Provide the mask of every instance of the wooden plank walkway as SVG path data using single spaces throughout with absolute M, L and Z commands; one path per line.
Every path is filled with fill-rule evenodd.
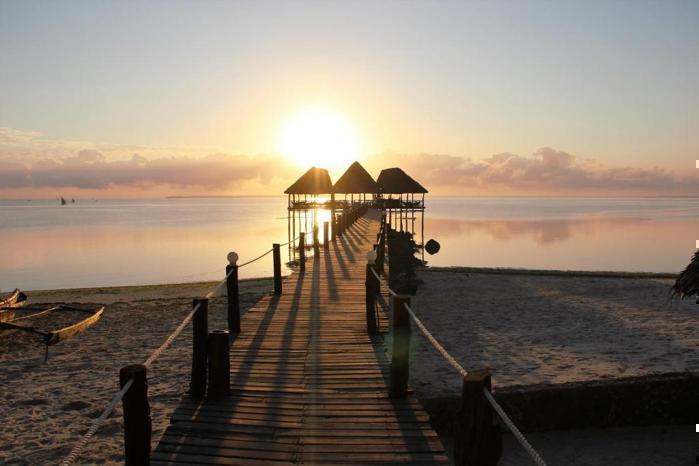
M 285 281 L 283 295 L 263 297 L 242 319 L 242 332 L 231 346 L 231 395 L 223 401 L 207 402 L 185 397 L 172 416 L 170 424 L 152 455 L 152 464 L 216 464 L 270 466 L 293 464 L 355 465 L 360 464 L 442 464 L 448 462 L 442 444 L 430 426 L 427 414 L 412 394 L 402 400 L 388 399 L 388 363 L 382 338 L 369 339 L 366 332 L 364 288 L 366 253 L 375 241 L 379 226 L 378 213 L 370 211 L 333 244 L 316 258 L 309 258 L 306 273 L 297 273 Z M 387 318 L 383 313 L 380 324 L 386 326 Z

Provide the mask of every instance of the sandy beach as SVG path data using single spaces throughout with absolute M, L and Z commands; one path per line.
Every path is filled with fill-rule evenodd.
M 44 364 L 44 347 L 34 339 L 14 332 L 0 339 L 0 416 L 4 426 L 0 435 L 0 464 L 57 464 L 66 455 L 108 403 L 118 388 L 118 371 L 124 365 L 143 362 L 172 332 L 191 309 L 192 297 L 205 295 L 216 283 L 207 283 L 171 285 L 62 290 L 27 292 L 30 303 L 73 303 L 106 305 L 103 317 L 95 326 L 74 338 L 51 347 L 48 362 Z M 156 361 L 149 371 L 149 392 L 154 440 L 160 436 L 177 401 L 186 390 L 191 362 L 191 327 L 187 327 L 168 350 Z M 121 404 L 115 413 L 98 432 L 80 457 L 79 463 L 121 463 L 123 459 L 123 444 Z M 241 306 L 246 309 L 273 286 L 270 279 L 240 281 Z M 226 329 L 225 298 L 210 300 L 209 329 Z
M 494 387 L 568 382 L 674 372 L 699 372 L 699 308 L 692 299 L 670 301 L 669 291 L 672 280 L 665 278 L 627 278 L 622 274 L 601 275 L 506 273 L 469 273 L 461 269 L 425 269 L 418 276 L 423 282 L 413 300 L 413 309 L 447 350 L 466 368 L 492 367 Z M 411 382 L 421 397 L 428 398 L 452 395 L 459 392 L 460 380 L 456 373 L 415 329 L 412 347 Z
M 554 383 L 647 374 L 699 370 L 696 329 L 699 322 L 693 301 L 668 301 L 669 279 L 647 278 L 623 278 L 594 276 L 473 273 L 448 269 L 431 269 L 420 272 L 421 286 L 412 307 L 449 351 L 467 368 L 490 365 L 494 371 L 494 388 L 521 384 Z M 189 284 L 28 292 L 30 303 L 59 303 L 106 304 L 103 320 L 85 333 L 51 348 L 48 363 L 43 363 L 43 347 L 33 339 L 14 334 L 0 340 L 0 382 L 3 386 L 0 416 L 10 427 L 0 432 L 0 463 L 27 464 L 52 464 L 62 459 L 116 392 L 119 367 L 144 360 L 169 335 L 191 308 L 191 298 L 208 292 L 216 283 Z M 191 336 L 189 327 L 150 369 L 149 378 L 154 442 L 161 434 L 176 403 L 187 388 L 190 354 Z M 458 394 L 459 377 L 415 330 L 412 347 L 411 382 L 421 399 Z M 584 465 L 587 457 L 601 459 L 619 452 L 609 448 L 581 453 L 607 434 L 584 431 L 567 434 L 569 449 L 557 451 L 558 434 L 537 434 L 533 440 L 551 456 Z M 123 451 L 120 407 L 84 451 L 80 463 L 121 463 Z M 648 442 L 651 437 L 664 444 L 674 445 L 679 427 L 659 428 L 660 436 L 648 431 L 615 430 L 614 437 L 629 444 L 625 451 L 634 452 L 633 441 Z M 270 279 L 241 281 L 241 301 L 245 309 L 271 288 Z M 225 328 L 225 299 L 213 298 L 210 305 L 210 328 Z M 521 459 L 517 444 L 507 441 L 503 464 L 517 464 Z M 685 435 L 679 444 L 687 446 Z

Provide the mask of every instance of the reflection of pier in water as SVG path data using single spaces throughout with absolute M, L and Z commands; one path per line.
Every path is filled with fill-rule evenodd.
M 287 218 L 288 228 L 288 263 L 294 263 L 298 254 L 298 237 L 302 232 L 305 237 L 305 248 L 309 254 L 313 251 L 313 239 L 316 235 L 320 244 L 324 243 L 326 233 L 329 241 L 335 239 L 336 223 L 340 216 L 355 207 L 366 204 L 385 211 L 388 221 L 395 230 L 411 233 L 421 253 L 424 262 L 424 232 L 425 188 L 399 168 L 391 168 L 382 170 L 376 182 L 371 176 L 358 162 L 354 162 L 333 186 L 328 170 L 312 167 L 284 191 L 288 196 Z M 419 227 L 419 239 L 416 228 Z

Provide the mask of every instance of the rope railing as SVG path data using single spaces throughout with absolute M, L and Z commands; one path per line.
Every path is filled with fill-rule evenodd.
M 78 458 L 91 439 L 112 413 L 118 404 L 133 385 L 134 379 L 130 378 L 113 397 L 98 418 L 94 420 L 91 426 L 71 450 L 64 460 L 60 464 L 63 466 L 68 466 L 74 463 Z M 182 332 L 189 323 L 200 308 L 201 303 L 197 303 L 170 335 L 167 338 L 142 364 L 145 368 L 149 368 L 171 345 L 174 341 Z M 222 287 L 226 286 L 228 280 L 235 270 L 232 267 L 223 280 L 219 283 L 205 295 L 206 299 L 213 297 L 218 296 Z M 262 255 L 239 266 L 238 268 L 251 263 L 269 254 L 274 249 L 271 249 Z M 299 238 L 298 237 L 284 244 L 285 245 Z
M 171 345 L 184 329 L 195 317 L 199 311 L 207 312 L 207 299 L 219 295 L 222 287 L 227 286 L 228 304 L 228 322 L 230 331 L 239 332 L 240 310 L 238 291 L 238 269 L 254 262 L 266 256 L 271 252 L 275 252 L 274 257 L 275 293 L 281 293 L 281 269 L 279 248 L 302 238 L 302 234 L 282 244 L 274 244 L 273 248 L 259 256 L 242 264 L 236 265 L 233 261 L 226 269 L 226 276 L 222 281 L 206 294 L 204 300 L 196 300 L 192 309 L 177 327 L 168 337 L 144 362 L 141 366 L 127 366 L 121 370 L 136 368 L 139 372 L 132 372 L 126 371 L 124 378 L 120 372 L 120 390 L 116 392 L 109 403 L 60 464 L 64 466 L 68 466 L 74 463 L 95 434 L 113 412 L 119 402 L 122 401 L 131 388 L 136 384 L 136 393 L 141 387 L 145 409 L 149 410 L 146 394 L 146 382 L 145 375 L 146 371 Z M 223 349 L 224 353 L 228 353 L 228 332 L 214 332 L 208 336 L 220 337 L 226 335 L 223 346 L 220 338 L 216 338 L 217 342 L 217 348 Z M 343 229 L 358 218 L 358 211 L 341 224 Z M 222 390 L 220 386 L 210 385 L 209 397 Z M 147 435 L 141 437 L 146 443 L 148 453 L 150 450 L 150 426 Z M 139 451 L 135 460 L 131 458 L 131 463 L 141 464 L 143 451 Z M 150 421 L 146 410 L 146 419 L 141 417 L 136 424 L 146 422 L 150 425 Z M 195 320 L 195 345 L 197 340 L 196 331 L 199 320 Z M 227 374 L 231 368 L 217 368 Z M 125 405 L 125 438 L 126 436 L 126 403 Z M 129 458 L 127 453 L 125 462 L 129 465 Z M 208 370 L 211 377 L 212 365 Z M 215 380 L 222 378 L 218 374 Z M 189 394 L 193 394 L 191 385 Z M 194 372 L 191 380 L 194 382 Z M 207 337 L 205 330 L 203 337 Z M 204 314 L 204 323 L 206 318 Z
M 531 445 L 500 405 L 496 401 L 489 389 L 484 386 L 482 389 L 483 394 L 505 425 L 510 431 L 535 463 L 540 466 L 546 466 L 545 462 L 535 449 Z M 401 306 L 407 313 L 423 335 L 430 343 L 442 356 L 462 377 L 466 377 L 469 373 L 440 343 L 417 316 L 410 306 L 407 302 L 401 302 Z M 371 266 L 371 271 L 378 282 L 382 283 L 392 297 L 399 297 L 400 295 L 390 288 L 390 286 L 384 277 L 376 271 L 376 267 Z M 384 225 L 381 226 L 381 234 L 385 234 Z
M 89 441 L 112 413 L 116 406 L 131 387 L 133 383 L 133 379 L 130 379 L 114 396 L 111 401 L 100 415 L 92 424 L 88 430 L 73 448 L 65 459 L 59 464 L 62 466 L 68 466 L 74 463 L 80 455 L 82 451 Z
M 530 444 L 525 437 L 497 402 L 490 391 L 484 388 L 483 392 L 486 398 L 514 436 L 520 443 L 530 456 L 534 462 L 540 466 L 546 466 L 545 462 L 534 448 Z

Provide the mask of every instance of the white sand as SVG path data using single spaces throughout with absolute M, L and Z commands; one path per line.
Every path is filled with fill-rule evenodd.
M 96 303 L 107 304 L 103 317 L 95 326 L 74 338 L 51 347 L 48 364 L 43 362 L 43 346 L 24 334 L 0 334 L 0 418 L 3 424 L 0 430 L 0 464 L 7 462 L 26 464 L 56 464 L 63 458 L 109 402 L 118 387 L 118 370 L 124 365 L 143 362 L 152 351 L 160 345 L 191 309 L 192 297 L 201 296 L 211 289 L 212 283 L 198 284 L 28 292 L 30 303 Z M 153 439 L 157 439 L 167 425 L 170 414 L 187 388 L 191 359 L 191 327 L 190 325 L 152 367 L 149 373 L 149 396 L 153 421 Z M 98 432 L 79 460 L 83 463 L 123 463 L 123 438 L 121 405 L 116 412 Z M 271 280 L 241 281 L 241 303 L 245 309 L 271 288 Z M 209 329 L 226 329 L 225 298 L 210 301 Z
M 413 301 L 413 309 L 442 344 L 467 369 L 491 366 L 494 387 L 522 384 L 555 383 L 683 371 L 699 371 L 699 306 L 692 300 L 670 302 L 668 292 L 672 280 L 493 274 L 471 274 L 443 271 L 423 271 L 418 275 L 424 281 Z M 412 341 L 411 382 L 420 396 L 426 398 L 458 394 L 460 387 L 460 377 L 415 329 L 416 336 Z

